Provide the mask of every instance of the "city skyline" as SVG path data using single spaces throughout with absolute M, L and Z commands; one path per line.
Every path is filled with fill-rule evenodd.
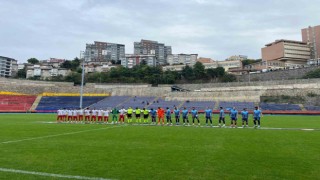
M 269 0 L 262 2 L 257 2 L 252 0 L 240 1 L 230 0 L 226 1 L 192 0 L 180 0 L 171 2 L 167 0 L 153 1 L 146 0 L 128 1 L 120 0 L 115 2 L 98 0 L 71 0 L 45 1 L 35 0 L 30 1 L 24 0 L 14 0 L 10 1 L 0 0 L 0 12 L 8 15 L 0 20 L 2 28 L 0 30 L 0 55 L 10 57 L 25 63 L 28 58 L 48 59 L 52 57 L 71 59 L 80 55 L 80 50 L 85 50 L 86 43 L 97 41 L 102 41 L 118 43 L 126 46 L 126 54 L 133 54 L 133 43 L 142 39 L 153 40 L 170 45 L 174 54 L 184 53 L 188 54 L 197 53 L 201 57 L 206 57 L 221 61 L 232 55 L 246 55 L 250 58 L 256 59 L 261 58 L 261 49 L 264 45 L 279 39 L 287 39 L 301 41 L 301 29 L 311 26 L 315 26 L 320 24 L 316 19 L 320 14 L 318 9 L 320 2 L 315 0 L 307 3 L 301 0 L 293 1 L 284 0 L 284 1 Z

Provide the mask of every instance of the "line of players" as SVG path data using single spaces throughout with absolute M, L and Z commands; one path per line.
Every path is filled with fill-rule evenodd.
M 120 109 L 115 108 L 111 110 L 107 109 L 105 110 L 99 109 L 101 110 L 94 109 L 90 110 L 89 108 L 85 109 L 72 110 L 60 109 L 57 112 L 57 122 L 81 122 L 83 121 L 89 123 L 109 123 L 109 116 L 112 124 L 123 123 L 125 122 L 125 116 L 128 123 L 132 123 L 134 114 L 136 123 L 142 123 L 142 117 L 143 119 L 143 123 L 149 123 L 149 116 L 151 116 L 151 124 L 155 125 L 158 117 L 158 124 L 165 125 L 165 118 L 168 125 L 172 125 L 172 119 L 171 115 L 174 114 L 175 121 L 176 125 L 180 125 L 180 117 L 182 114 L 182 119 L 183 125 L 190 125 L 188 115 L 191 114 L 192 120 L 192 124 L 195 125 L 195 120 L 200 127 L 199 112 L 193 107 L 190 112 L 185 106 L 181 111 L 175 106 L 172 112 L 168 106 L 165 110 L 160 107 L 159 106 L 157 110 L 152 108 L 150 110 L 137 108 L 133 109 L 130 107 L 127 109 L 122 108 Z M 253 117 L 254 127 L 260 128 L 260 120 L 262 116 L 262 111 L 256 106 L 253 112 Z M 238 114 L 239 114 L 235 107 L 229 111 L 231 123 L 230 127 L 237 127 Z M 209 107 L 204 111 L 204 113 L 207 127 L 210 124 L 212 127 L 213 111 Z M 242 127 L 248 127 L 249 113 L 245 107 L 240 113 L 242 117 Z M 223 107 L 220 107 L 218 126 L 222 127 L 226 127 L 225 118 L 226 116 Z

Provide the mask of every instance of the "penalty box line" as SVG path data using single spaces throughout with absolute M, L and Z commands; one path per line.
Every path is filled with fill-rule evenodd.
M 61 136 L 77 134 L 82 133 L 94 131 L 96 131 L 108 129 L 120 127 L 124 127 L 122 126 L 111 126 L 113 127 L 109 127 L 94 129 L 79 131 L 64 133 L 52 135 L 50 135 L 38 137 L 29 138 L 17 140 L 8 141 L 0 142 L 0 144 L 7 144 L 21 142 L 25 141 L 29 141 L 33 140 L 49 138 L 53 137 L 57 137 Z
M 19 174 L 25 174 L 41 176 L 49 177 L 62 178 L 74 179 L 87 180 L 110 180 L 112 179 L 108 179 L 99 177 L 91 177 L 81 176 L 65 175 L 61 174 L 47 173 L 43 172 L 29 171 L 13 169 L 4 168 L 0 168 L 0 172 L 5 172 Z

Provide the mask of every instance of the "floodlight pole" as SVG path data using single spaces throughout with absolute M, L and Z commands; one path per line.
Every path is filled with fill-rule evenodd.
M 83 57 L 81 56 L 83 52 L 84 55 L 84 51 L 80 51 L 80 60 L 83 59 L 82 64 L 82 77 L 80 91 L 80 109 L 82 109 L 83 99 L 83 92 L 84 78 L 84 67 L 85 59 L 83 54 Z

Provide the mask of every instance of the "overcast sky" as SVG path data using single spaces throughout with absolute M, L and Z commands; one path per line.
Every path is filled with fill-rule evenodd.
M 14 58 L 24 63 L 28 58 L 34 57 L 43 60 L 51 57 L 69 59 L 79 56 L 80 50 L 85 50 L 85 44 L 95 41 L 103 41 L 122 44 L 126 45 L 126 53 L 133 53 L 133 42 L 143 39 L 155 40 L 172 46 L 173 53 L 197 53 L 201 57 L 208 57 L 218 60 L 223 60 L 232 55 L 246 55 L 250 58 L 261 58 L 261 49 L 264 45 L 277 39 L 301 40 L 301 29 L 308 26 L 320 25 L 320 0 L 225 0 L 88 0 L 0 0 L 0 55 Z

